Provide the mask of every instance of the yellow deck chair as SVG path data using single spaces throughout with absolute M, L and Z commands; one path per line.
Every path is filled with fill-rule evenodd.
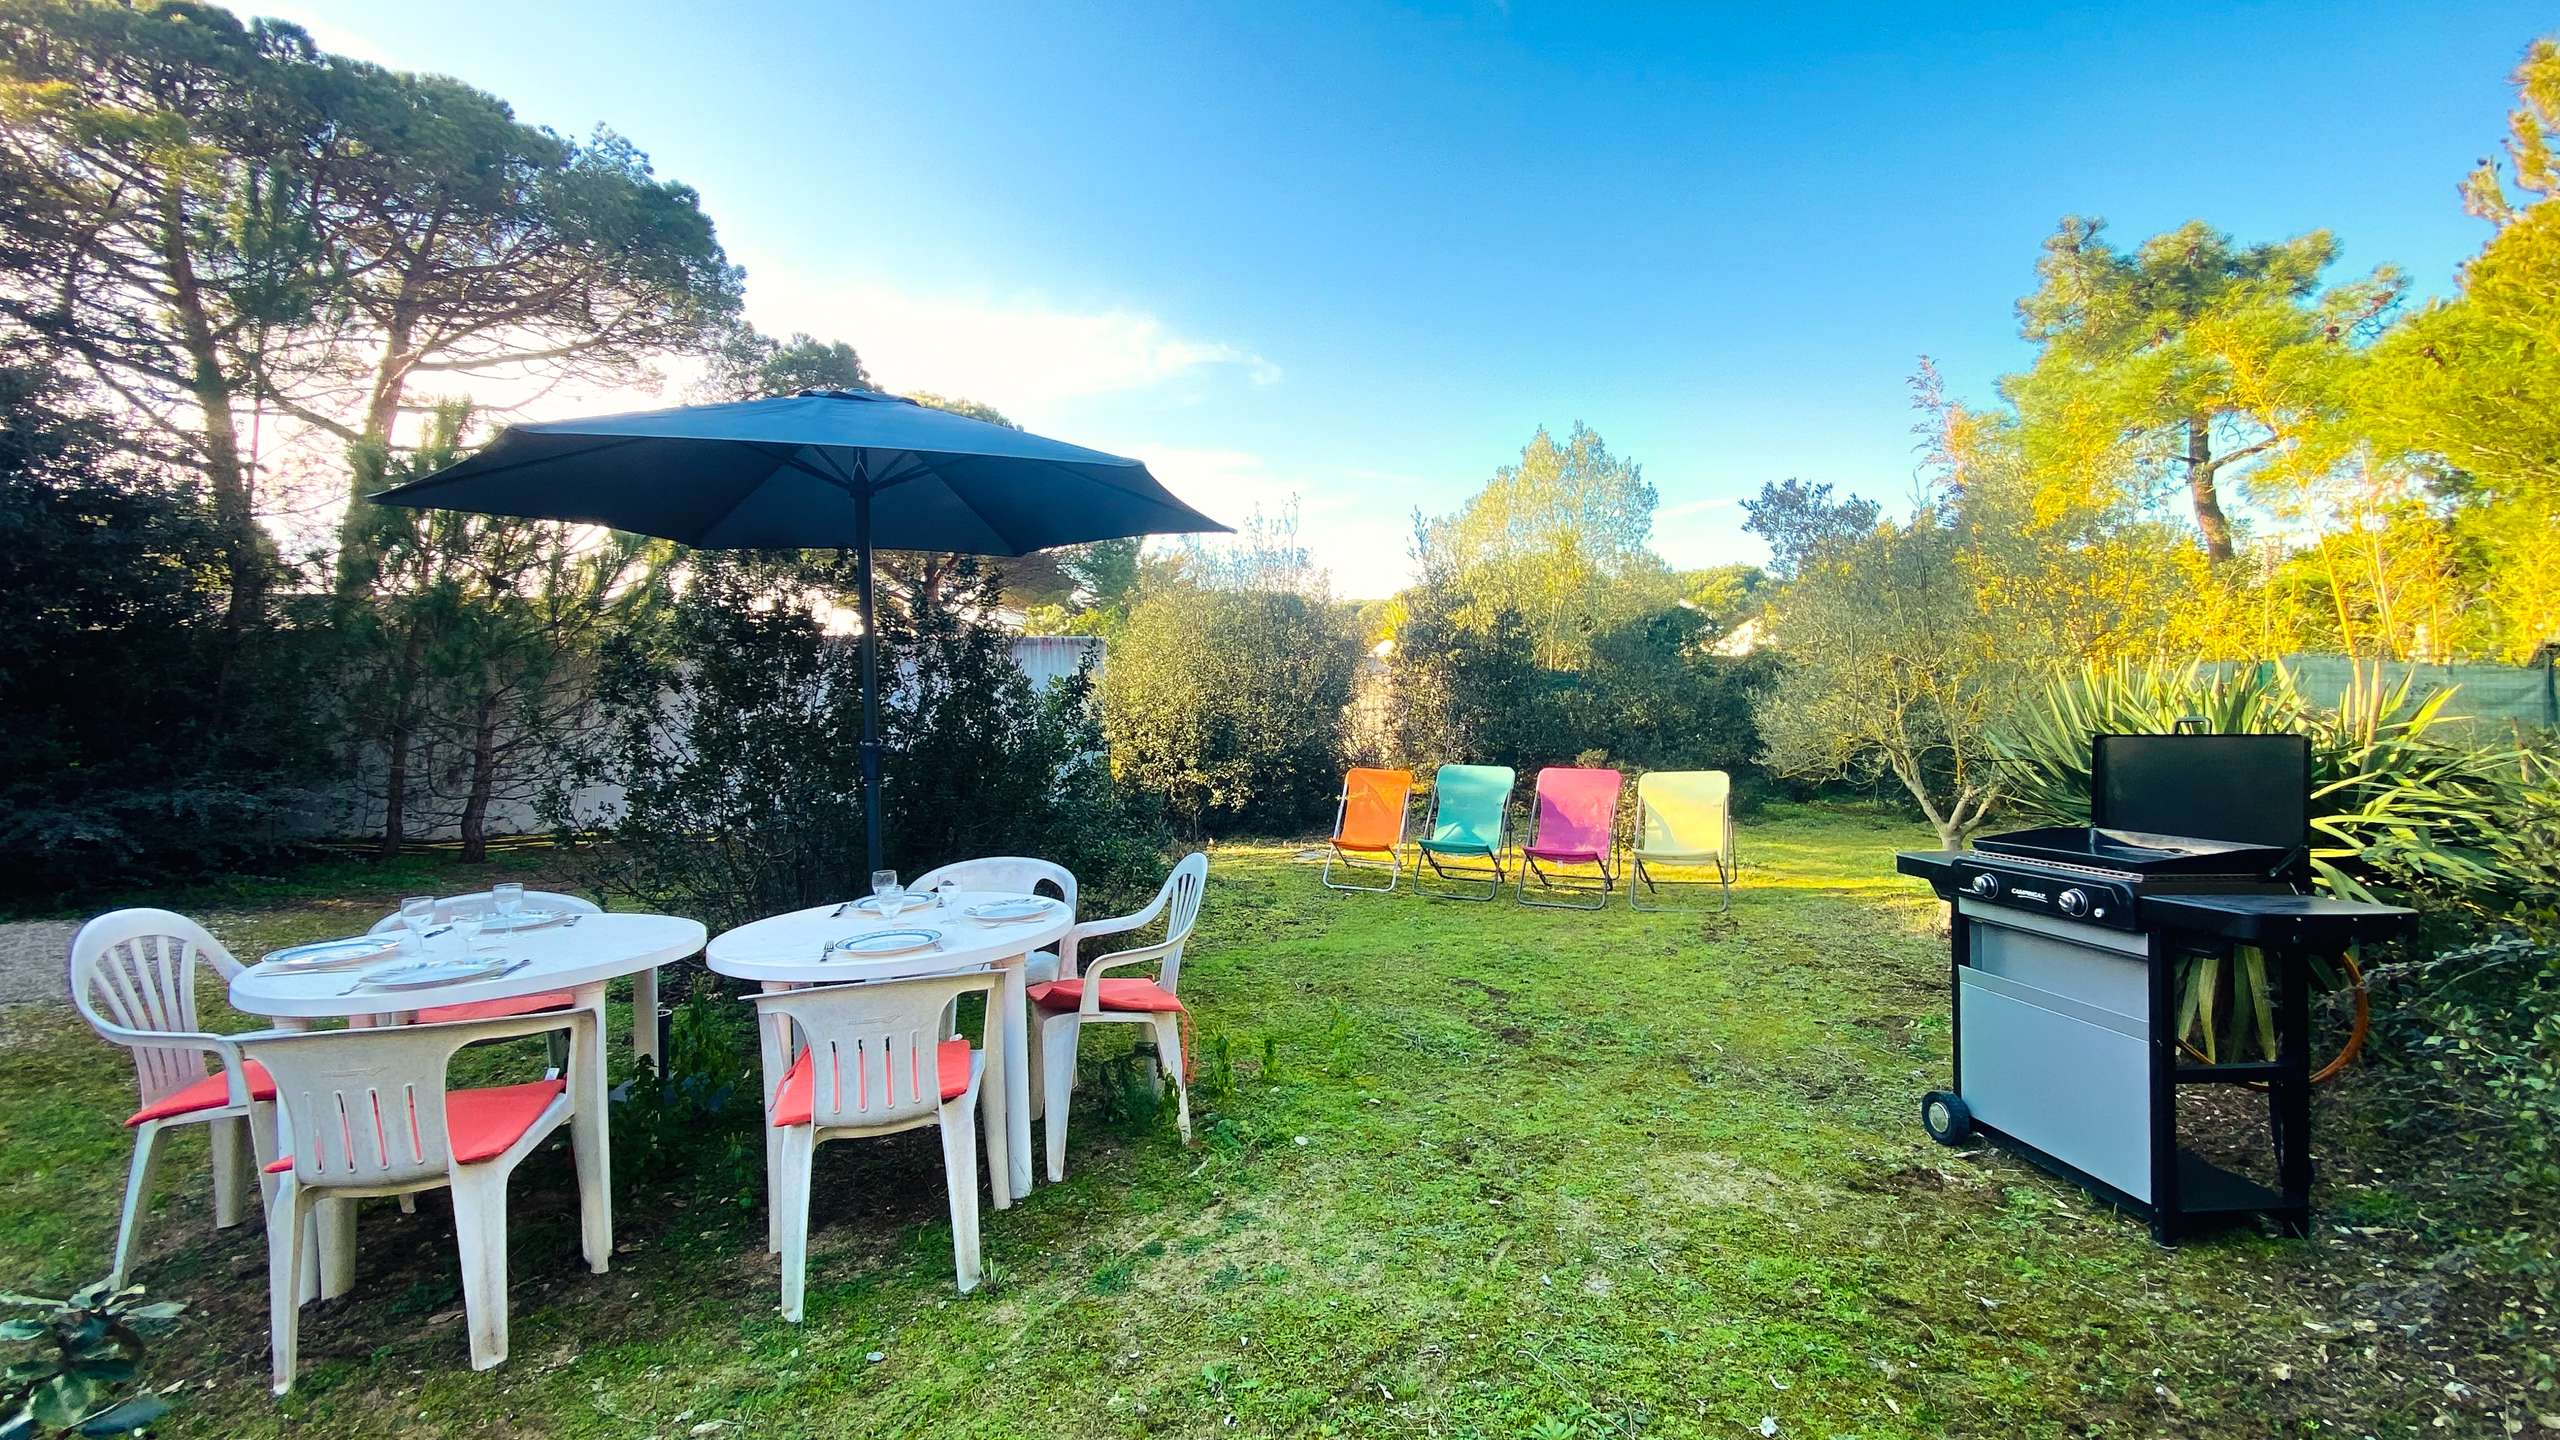
M 1348 771 L 1338 805 L 1336 822 L 1329 840 L 1330 850 L 1320 878 L 1328 888 L 1375 893 L 1392 892 L 1401 876 L 1412 780 L 1411 771 L 1355 768 Z M 1373 875 L 1382 869 L 1386 874 L 1386 884 L 1339 883 L 1330 878 L 1337 862 L 1349 873 L 1356 872 Z
M 1661 903 L 1668 886 L 1720 884 L 1723 895 L 1722 911 L 1729 911 L 1732 882 L 1736 874 L 1729 774 L 1721 771 L 1661 771 L 1646 774 L 1638 782 L 1636 833 L 1629 898 L 1633 909 L 1655 911 L 1688 908 Z M 1657 872 L 1664 870 L 1693 870 L 1711 867 L 1714 876 L 1680 880 Z M 1644 903 L 1650 891 L 1657 903 Z

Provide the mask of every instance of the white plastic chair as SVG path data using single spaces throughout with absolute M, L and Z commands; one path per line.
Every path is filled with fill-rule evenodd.
M 274 1393 L 286 1393 L 295 1375 L 305 1252 L 304 1230 L 316 1205 L 451 1189 L 473 1369 L 490 1369 L 507 1357 L 507 1183 L 518 1163 L 562 1124 L 571 1125 L 581 1213 L 581 1250 L 591 1272 L 606 1273 L 611 1245 L 604 1097 L 593 1085 L 592 1049 L 600 1037 L 591 1007 L 542 1015 L 336 1031 L 271 1031 L 242 1039 L 242 1047 L 272 1072 L 292 1138 L 293 1155 L 273 1163 L 281 1182 L 268 1211 Z M 567 1078 L 449 1091 L 446 1072 L 453 1053 L 470 1043 L 536 1034 L 566 1028 L 572 1056 Z
M 68 986 L 75 1007 L 100 1036 L 133 1051 L 141 1106 L 126 1123 L 135 1130 L 135 1148 L 108 1282 L 121 1288 L 129 1269 L 158 1159 L 160 1136 L 171 1125 L 211 1124 L 216 1227 L 230 1227 L 245 1218 L 245 1200 L 273 1151 L 273 1083 L 264 1069 L 243 1057 L 235 1038 L 199 1029 L 196 990 L 198 961 L 208 962 L 226 982 L 244 968 L 200 924 L 172 912 L 147 908 L 115 911 L 91 920 L 76 934 L 69 951 Z M 219 1067 L 207 1072 L 208 1054 Z
M 416 1019 L 421 1023 L 500 1018 L 562 1009 L 575 1002 L 570 992 L 560 991 L 488 1001 L 432 1007 L 417 1012 Z M 434 904 L 433 923 L 441 925 L 460 919 L 487 915 L 494 898 L 485 891 L 440 899 Z M 523 897 L 526 907 L 568 914 L 601 914 L 600 907 L 582 898 L 561 893 L 527 890 Z M 396 933 L 402 926 L 402 916 L 395 910 L 369 928 L 368 935 Z
M 974 1111 L 986 1119 L 990 1170 L 1005 1175 L 1006 1140 L 980 1105 L 981 1083 L 991 1058 L 1001 1060 L 1001 1030 L 991 1019 L 984 1025 L 982 1048 L 972 1050 L 965 1039 L 945 1035 L 944 1015 L 965 994 L 991 996 L 999 978 L 992 970 L 960 974 L 809 988 L 754 996 L 763 1023 L 790 1022 L 807 1042 L 770 1101 L 768 1123 L 782 1135 L 770 1196 L 781 1248 L 781 1310 L 792 1323 L 802 1320 L 815 1148 L 824 1141 L 885 1135 L 935 1124 L 940 1131 L 948 1184 L 957 1287 L 964 1294 L 978 1286 L 981 1270 L 978 1203 L 979 1165 L 970 1119 Z
M 1068 869 L 1052 862 L 1024 857 L 992 857 L 957 862 L 936 868 L 913 881 L 910 890 L 928 891 L 947 878 L 965 889 L 1036 895 L 1044 883 L 1053 888 L 1072 916 L 1077 908 L 1078 881 Z M 1025 982 L 1035 984 L 1058 978 L 1060 961 L 1056 949 L 1031 952 L 1025 961 Z
M 1039 1083 L 1039 1100 L 1045 1112 L 1047 1168 L 1053 1184 L 1064 1179 L 1065 1136 L 1081 1025 L 1108 1022 L 1141 1023 L 1152 1027 L 1159 1064 L 1178 1086 L 1178 1126 L 1186 1143 L 1191 1137 L 1188 1060 L 1181 1031 L 1187 1014 L 1176 993 L 1183 949 L 1197 918 L 1208 869 L 1208 855 L 1199 851 L 1180 861 L 1148 906 L 1132 915 L 1077 925 L 1061 942 L 1061 978 L 1029 989 L 1028 998 L 1039 1013 L 1030 1029 L 1032 1075 Z M 1081 941 L 1140 929 L 1161 914 L 1166 918 L 1164 940 L 1101 957 L 1079 971 L 1077 951 Z M 1106 978 L 1108 972 L 1150 962 L 1160 966 L 1152 979 L 1129 976 Z

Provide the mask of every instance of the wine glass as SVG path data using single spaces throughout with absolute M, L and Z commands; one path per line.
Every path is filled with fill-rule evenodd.
M 451 923 L 458 940 L 458 958 L 467 961 L 473 957 L 488 919 L 486 912 L 458 914 Z
M 894 868 L 872 871 L 871 881 L 877 912 L 884 916 L 893 916 L 898 914 L 904 889 Z
M 400 922 L 406 934 L 405 950 L 422 957 L 425 953 L 425 932 L 432 927 L 435 902 L 434 896 L 414 896 L 403 899 L 399 910 Z
M 510 928 L 522 915 L 524 904 L 524 886 L 519 882 L 495 883 L 491 888 L 491 912 L 500 923 L 501 928 Z

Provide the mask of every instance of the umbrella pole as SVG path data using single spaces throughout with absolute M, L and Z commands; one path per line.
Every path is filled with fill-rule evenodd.
M 853 494 L 856 522 L 858 599 L 862 631 L 860 640 L 863 723 L 860 757 L 863 779 L 868 868 L 875 872 L 883 868 L 880 743 L 878 736 L 878 649 L 874 599 L 871 493 L 865 467 L 858 467 Z

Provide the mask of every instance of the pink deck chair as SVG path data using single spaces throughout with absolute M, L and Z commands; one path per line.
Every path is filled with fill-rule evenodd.
M 1529 843 L 1522 847 L 1523 863 L 1517 896 L 1521 904 L 1549 908 L 1604 909 L 1617 879 L 1617 816 L 1623 780 L 1618 770 L 1571 767 L 1546 767 L 1539 772 L 1535 787 L 1534 826 Z M 1589 904 L 1574 898 L 1557 898 L 1589 894 Z M 1530 898 L 1533 880 L 1542 898 Z

